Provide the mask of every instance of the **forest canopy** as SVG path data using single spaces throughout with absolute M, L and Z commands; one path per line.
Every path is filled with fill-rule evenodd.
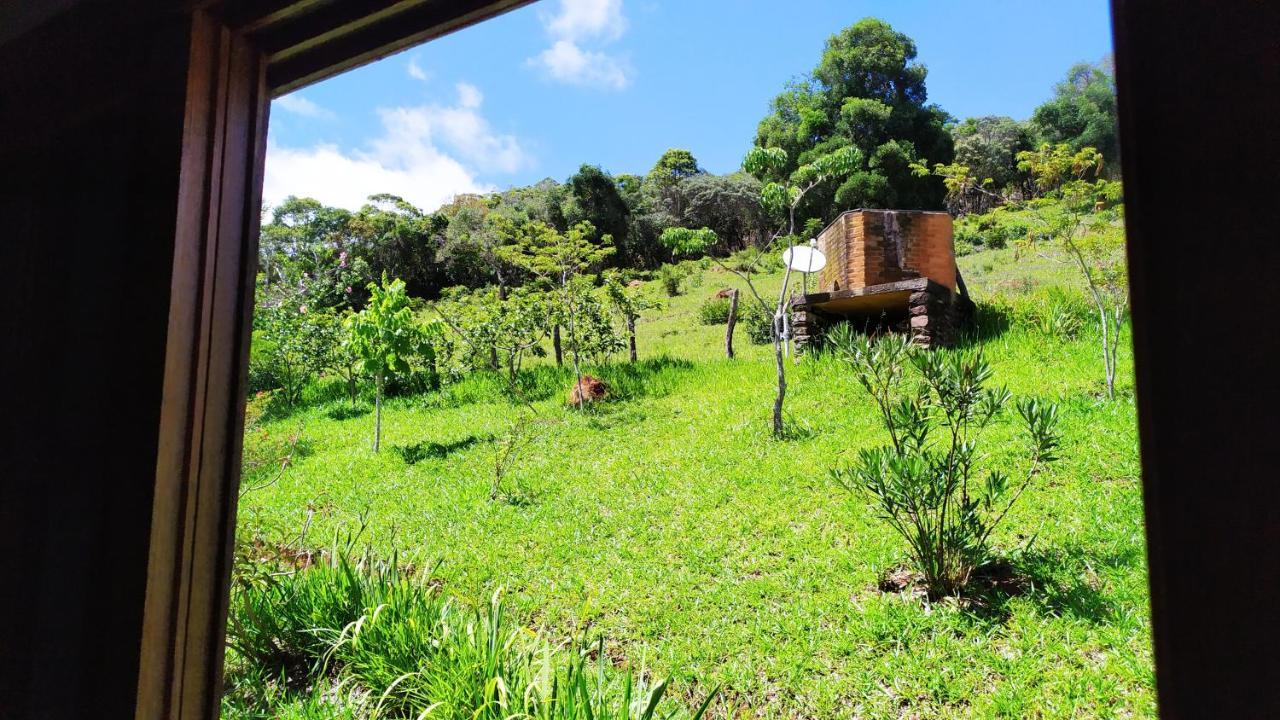
M 796 209 L 796 227 L 811 233 L 843 211 L 851 208 L 947 209 L 957 215 L 985 211 L 1006 201 L 1034 198 L 1040 191 L 1016 157 L 1046 145 L 1099 149 L 1105 161 L 1103 176 L 1119 177 L 1114 78 L 1109 60 L 1074 65 L 1026 122 L 996 115 L 958 120 L 927 99 L 927 69 L 918 59 L 916 42 L 880 19 L 866 18 L 830 36 L 811 72 L 788 83 L 772 102 L 758 126 L 753 146 L 778 154 L 779 163 L 719 175 L 708 172 L 688 148 L 668 148 L 645 174 L 616 174 L 586 162 L 571 176 L 483 195 L 462 195 L 430 212 L 393 195 L 375 194 L 356 212 L 324 205 L 313 199 L 291 197 L 270 211 L 260 235 L 261 284 L 266 288 L 303 288 L 316 306 L 359 310 L 367 298 L 367 286 L 385 275 L 403 280 L 410 296 L 435 299 L 449 288 L 493 288 L 501 298 L 530 280 L 528 271 L 508 261 L 506 251 L 533 222 L 562 233 L 584 221 L 612 239 L 613 252 L 603 264 L 611 269 L 652 270 L 674 259 L 660 239 L 668 228 L 711 229 L 718 241 L 706 251 L 719 256 L 766 243 L 778 234 L 784 218 L 760 202 L 770 185 L 800 185 L 796 173 L 817 159 L 845 150 L 856 151 L 857 165 L 838 181 L 814 187 Z

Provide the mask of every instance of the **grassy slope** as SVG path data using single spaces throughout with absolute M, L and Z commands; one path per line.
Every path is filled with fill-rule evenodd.
M 640 323 L 641 366 L 595 369 L 627 396 L 584 415 L 563 409 L 561 394 L 571 382 L 564 374 L 541 384 L 556 391 L 535 405 L 553 424 L 522 456 L 512 473 L 516 502 L 487 502 L 495 442 L 522 412 L 472 379 L 440 395 L 391 400 L 384 418 L 384 453 L 370 452 L 371 416 L 332 420 L 322 407 L 267 424 L 256 433 L 303 433 L 307 450 L 275 484 L 247 495 L 241 506 L 242 532 L 296 535 L 309 506 L 317 510 L 309 533 L 317 541 L 366 512 L 371 542 L 381 549 L 399 548 L 425 563 L 441 562 L 438 574 L 450 591 L 478 603 L 503 586 L 511 603 L 553 634 L 604 633 L 618 658 L 679 677 L 678 690 L 694 697 L 715 684 L 762 716 L 1148 716 L 1154 714 L 1135 426 L 1127 351 L 1122 361 L 1123 398 L 1113 403 L 1099 401 L 1101 369 L 1091 336 L 1064 342 L 1016 325 L 985 345 L 998 377 L 1016 394 L 1039 394 L 1063 403 L 1064 459 L 1050 478 L 1027 494 L 997 539 L 1034 582 L 1030 592 L 979 612 L 882 594 L 875 589 L 878 574 L 902 562 L 902 543 L 856 498 L 850 498 L 829 481 L 828 468 L 885 439 L 868 401 L 846 372 L 829 360 L 810 360 L 792 367 L 788 409 L 797 438 L 775 442 L 767 426 L 773 372 L 768 350 L 739 338 L 740 360 L 721 360 L 722 328 L 696 325 L 696 308 L 730 278 L 708 271 L 699 286 L 672 301 L 660 318 Z M 1028 271 L 1003 250 L 961 259 L 971 290 L 979 299 L 1020 286 Z M 1021 439 L 1007 425 L 987 436 L 993 461 L 1008 464 Z M 1040 282 L 1065 282 L 1062 268 L 1041 262 L 1030 272 Z

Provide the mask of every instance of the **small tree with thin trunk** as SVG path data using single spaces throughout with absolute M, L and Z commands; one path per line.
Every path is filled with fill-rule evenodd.
M 535 221 L 524 224 L 516 244 L 500 248 L 502 258 L 534 275 L 548 285 L 558 316 L 555 321 L 565 327 L 576 383 L 581 384 L 581 360 L 584 339 L 579 317 L 591 302 L 585 295 L 591 291 L 590 283 L 584 282 L 586 274 L 614 252 L 611 236 L 607 234 L 595 241 L 596 229 L 590 222 L 581 221 L 562 234 L 543 223 Z
M 618 272 L 612 271 L 606 274 L 604 287 L 611 307 L 624 322 L 628 336 L 629 358 L 632 363 L 637 362 L 636 323 L 643 313 L 662 306 L 660 302 L 650 297 L 640 288 L 633 288 L 626 285 Z
M 713 255 L 712 259 L 723 268 L 743 279 L 751 295 L 763 310 L 772 315 L 771 337 L 774 350 L 777 386 L 772 415 L 772 429 L 775 437 L 784 437 L 783 405 L 786 392 L 784 344 L 789 338 L 787 295 L 791 271 L 787 268 L 777 302 L 771 307 L 754 285 L 752 277 L 759 269 L 761 260 L 769 253 L 794 248 L 797 240 L 797 210 L 808 193 L 828 180 L 846 177 L 858 168 L 863 156 L 855 147 L 844 147 L 800 166 L 785 184 L 770 182 L 762 188 L 760 202 L 770 216 L 782 218 L 778 228 L 767 243 L 756 250 L 749 262 L 732 267 Z M 668 228 L 661 237 L 661 242 L 676 255 L 697 255 L 707 253 L 720 239 L 711 229 Z M 743 164 L 745 170 L 756 175 L 781 172 L 788 162 L 788 155 L 783 149 L 755 147 L 747 155 Z
M 374 452 L 380 451 L 382 401 L 388 379 L 410 372 L 410 359 L 424 348 L 423 336 L 416 324 L 404 282 L 398 279 L 390 281 L 384 276 L 381 284 L 369 283 L 370 300 L 363 310 L 348 317 L 345 322 L 350 350 L 359 360 L 360 371 L 373 379 L 375 386 L 375 421 Z
M 1117 359 L 1121 331 L 1128 312 L 1128 281 L 1122 220 L 1122 187 L 1120 182 L 1097 178 L 1103 167 L 1103 156 L 1091 146 L 1073 153 L 1066 144 L 1054 146 L 1045 144 L 1039 150 L 1018 153 L 1019 168 L 1029 172 L 1046 197 L 1028 203 L 1040 230 L 1038 234 L 1064 251 L 1083 279 L 1098 317 L 1107 396 L 1114 399 Z M 1035 245 L 1037 232 L 1026 238 L 1026 245 Z

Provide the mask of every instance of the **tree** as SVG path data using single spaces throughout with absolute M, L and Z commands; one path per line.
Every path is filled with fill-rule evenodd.
M 472 291 L 459 287 L 446 291 L 443 301 L 432 305 L 441 319 L 465 346 L 465 356 L 446 352 L 446 358 L 459 372 L 474 369 L 478 358 L 500 357 L 507 374 L 509 383 L 513 388 L 527 353 L 538 353 L 549 332 L 552 313 L 549 300 L 544 293 L 528 287 L 513 288 L 505 298 L 500 298 L 494 288 Z
M 280 396 L 287 405 L 295 407 L 302 399 L 303 391 L 315 376 L 326 368 L 329 356 L 337 339 L 326 321 L 326 313 L 309 309 L 304 296 L 294 292 L 286 292 L 267 299 L 256 309 L 254 318 L 255 328 L 251 360 L 251 374 L 255 385 L 279 390 Z
M 1122 187 L 1120 182 L 1098 178 L 1104 165 L 1102 156 L 1095 148 L 1087 147 L 1073 153 L 1067 144 L 1046 145 L 1035 151 L 1019 153 L 1019 166 L 1030 173 L 1037 184 L 1048 196 L 1030 203 L 1042 235 L 1065 251 L 1084 281 L 1098 316 L 1107 396 L 1113 399 L 1120 334 L 1128 312 L 1128 291 L 1124 228 L 1122 222 Z M 1037 238 L 1033 232 L 1027 240 L 1033 245 Z
M 969 168 L 976 178 L 996 191 L 1011 189 L 1019 184 L 1024 177 L 1017 167 L 1017 153 L 1033 148 L 1031 128 L 1008 117 L 996 116 L 987 116 L 978 118 L 970 118 L 952 128 L 955 150 L 954 163 Z M 971 207 L 961 208 L 961 214 L 983 212 L 991 207 L 991 202 L 982 202 L 987 197 L 980 195 L 969 199 L 977 204 Z
M 564 207 L 567 197 L 566 187 L 550 178 L 546 178 L 531 186 L 508 189 L 499 196 L 500 206 L 511 209 L 528 219 L 540 221 L 559 231 L 565 231 L 568 226 L 564 213 Z
M 620 243 L 626 243 L 629 238 L 628 229 L 630 218 L 630 212 L 613 178 L 599 167 L 585 164 L 568 180 L 569 196 L 565 213 L 570 229 L 584 222 L 590 223 L 594 229 Z M 617 247 L 618 260 L 625 265 L 643 264 L 653 259 L 646 257 L 646 248 L 624 245 Z
M 539 278 L 548 286 L 553 300 L 553 315 L 565 326 L 576 382 L 581 385 L 581 358 L 599 353 L 601 346 L 596 339 L 601 333 L 596 313 L 592 314 L 591 282 L 582 275 L 598 266 L 614 252 L 611 235 L 605 234 L 595 241 L 596 229 L 590 222 L 580 221 L 563 234 L 540 222 L 523 224 L 518 242 L 501 250 L 505 258 Z
M 787 294 L 791 270 L 787 268 L 777 302 L 772 308 L 755 287 L 752 276 L 766 252 L 773 252 L 783 244 L 789 249 L 794 248 L 798 226 L 798 209 L 808 194 L 831 180 L 846 177 L 855 171 L 862 159 L 861 153 L 853 146 L 845 146 L 794 169 L 786 183 L 770 182 L 762 187 L 760 202 L 767 216 L 781 217 L 779 228 L 765 246 L 758 249 L 753 258 L 743 266 L 729 266 L 712 256 L 717 264 L 742 278 L 762 311 L 772 314 L 771 337 L 774 350 L 777 387 L 772 416 L 772 427 L 775 437 L 784 437 L 783 405 L 786 393 L 785 363 L 783 357 L 784 346 L 789 334 Z M 676 256 L 705 253 L 720 240 L 712 229 L 670 228 L 662 234 L 662 241 Z M 754 175 L 775 175 L 792 163 L 784 149 L 756 147 L 749 151 L 744 161 L 744 168 Z
M 1069 70 L 1065 79 L 1056 85 L 1053 97 L 1034 111 L 1030 121 L 1038 143 L 1065 144 L 1073 153 L 1088 147 L 1096 148 L 1110 164 L 1103 169 L 1106 176 L 1113 178 L 1118 176 L 1120 153 L 1118 133 L 1118 118 L 1114 75 L 1109 57 L 1098 64 L 1079 63 Z
M 388 379 L 397 374 L 402 375 L 410 372 L 410 359 L 417 354 L 431 351 L 416 323 L 404 282 L 398 279 L 390 281 L 384 276 L 381 284 L 369 283 L 370 300 L 363 310 L 348 317 L 345 321 L 350 352 L 359 358 L 360 371 L 371 377 L 375 385 L 375 422 L 374 451 L 380 451 L 382 401 Z
M 837 184 L 815 190 L 800 209 L 802 215 L 830 220 L 847 208 L 862 207 L 940 208 L 943 191 L 935 178 L 922 178 L 910 171 L 911 163 L 927 157 L 938 163 L 952 161 L 952 141 L 944 126 L 949 116 L 936 106 L 926 105 L 925 66 L 915 61 L 917 50 L 914 41 L 879 19 L 867 18 L 830 37 L 819 63 L 809 77 L 793 82 L 773 101 L 772 112 L 758 124 L 756 146 L 781 148 L 789 159 L 779 167 L 751 174 L 765 181 L 784 182 L 796 169 L 846 146 L 860 151 L 859 165 Z
M 487 201 L 460 207 L 449 222 L 438 256 L 447 267 L 450 278 L 458 284 L 473 288 L 492 283 L 496 285 L 500 296 L 505 298 L 508 288 L 512 285 L 514 269 L 499 251 L 501 247 L 515 242 L 518 231 L 517 227 L 524 219 L 521 213 L 509 207 L 491 207 Z
M 611 272 L 606 275 L 604 287 L 611 306 L 615 313 L 623 319 L 628 336 L 629 356 L 630 362 L 637 362 L 636 322 L 644 312 L 662 306 L 657 300 L 651 298 L 640 288 L 634 288 L 625 284 L 623 276 L 616 272 Z
M 259 242 L 259 265 L 265 285 L 292 284 L 319 271 L 350 242 L 350 229 L 351 213 L 343 209 L 327 207 L 315 199 L 290 196 L 272 211 L 271 221 L 262 227 Z
M 645 186 L 653 193 L 661 207 L 669 214 L 678 218 L 683 216 L 687 202 L 687 195 L 683 187 L 685 180 L 706 174 L 690 151 L 681 149 L 669 149 L 660 158 L 645 178 Z
M 384 275 L 403 279 L 409 294 L 422 297 L 435 297 L 443 285 L 443 270 L 436 261 L 437 246 L 434 239 L 443 227 L 443 219 L 424 212 L 402 198 L 388 194 L 374 194 L 350 222 L 354 254 L 364 260 L 368 268 L 366 277 L 362 279 L 364 286 Z
M 713 230 L 722 241 L 724 251 L 733 251 L 761 242 L 768 237 L 769 225 L 759 202 L 762 184 L 744 171 L 721 176 L 706 174 L 696 175 L 683 181 L 683 191 L 686 197 L 685 210 L 678 223 L 687 227 L 707 227 Z

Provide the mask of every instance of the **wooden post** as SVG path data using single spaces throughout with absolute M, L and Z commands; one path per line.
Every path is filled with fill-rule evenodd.
M 725 345 L 726 355 L 728 359 L 733 359 L 735 356 L 733 345 L 733 336 L 736 324 L 739 293 L 738 289 L 732 289 L 730 296 L 730 306 L 726 326 Z
M 637 362 L 637 349 L 635 325 L 635 317 L 628 316 L 626 320 L 627 327 L 629 338 L 629 350 L 630 362 L 634 363 Z

